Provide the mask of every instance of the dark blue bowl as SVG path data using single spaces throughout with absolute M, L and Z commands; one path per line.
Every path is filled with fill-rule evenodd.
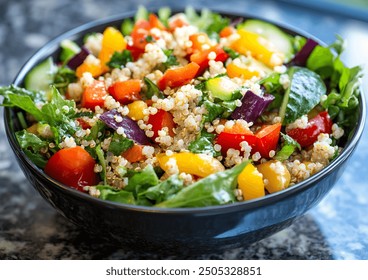
M 256 200 L 228 205 L 202 208 L 176 209 L 160 209 L 156 208 L 121 204 L 98 199 L 68 187 L 47 176 L 44 172 L 33 164 L 22 151 L 15 137 L 15 131 L 21 129 L 16 117 L 16 109 L 5 108 L 5 127 L 10 144 L 24 173 L 31 183 L 48 202 L 59 212 L 68 219 L 79 226 L 90 234 L 95 234 L 117 244 L 130 246 L 137 249 L 161 251 L 192 251 L 199 252 L 221 250 L 228 248 L 243 247 L 277 232 L 291 224 L 294 220 L 319 203 L 331 189 L 342 173 L 362 134 L 366 115 L 365 101 L 362 93 L 360 97 L 359 118 L 351 137 L 340 155 L 331 162 L 326 168 L 302 182 L 281 191 Z M 24 66 L 15 79 L 14 84 L 21 86 L 28 71 L 41 61 L 50 56 L 58 57 L 59 52 L 59 45 L 62 40 L 67 38 L 81 42 L 84 35 L 91 32 L 102 32 L 107 25 L 119 26 L 123 18 L 132 17 L 132 14 L 123 14 L 89 23 L 74 29 L 59 36 L 40 49 Z M 281 26 L 284 30 L 293 35 L 299 34 L 308 37 L 312 36 L 289 27 Z M 249 18 L 243 15 L 226 15 L 233 18 L 240 17 Z

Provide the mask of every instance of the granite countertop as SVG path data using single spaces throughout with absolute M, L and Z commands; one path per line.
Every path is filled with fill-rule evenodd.
M 325 199 L 317 206 L 295 222 L 290 227 L 247 248 L 238 248 L 215 254 L 196 256 L 170 255 L 157 255 L 150 253 L 138 252 L 116 247 L 103 241 L 95 240 L 66 220 L 42 199 L 25 178 L 17 164 L 6 139 L 3 126 L 3 112 L 0 108 L 0 259 L 189 259 L 193 258 L 204 259 L 368 259 L 368 193 L 367 189 L 368 165 L 364 164 L 368 156 L 368 134 L 365 132 L 357 150 L 341 178 Z M 107 1 L 85 0 L 26 0 L 10 1 L 0 0 L 0 84 L 10 84 L 21 67 L 32 54 L 47 41 L 61 33 L 88 21 L 135 9 L 138 4 L 154 7 L 169 5 L 172 1 L 125 1 L 113 0 Z M 198 0 L 196 1 L 181 1 L 182 8 L 189 3 L 195 7 L 204 7 L 231 12 L 242 12 L 267 18 L 277 22 L 290 24 L 308 32 L 329 43 L 333 42 L 335 34 L 340 34 L 350 42 L 343 59 L 351 66 L 368 61 L 368 54 L 365 48 L 368 44 L 368 23 L 303 8 L 279 1 L 243 1 L 239 0 L 231 1 Z M 367 77 L 362 84 L 367 89 Z

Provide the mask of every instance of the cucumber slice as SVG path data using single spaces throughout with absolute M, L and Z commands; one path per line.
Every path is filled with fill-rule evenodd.
M 45 60 L 36 66 L 29 72 L 25 78 L 24 84 L 26 89 L 28 90 L 37 91 L 42 91 L 46 92 L 46 93 L 50 91 L 50 85 L 53 84 L 54 78 L 55 73 L 57 72 L 57 68 L 53 61 L 54 60 L 50 57 Z
M 294 52 L 292 37 L 273 24 L 259 20 L 254 19 L 250 19 L 242 23 L 237 26 L 238 29 L 242 29 L 259 34 L 273 44 L 278 51 L 282 52 L 285 56 L 286 60 L 289 60 L 293 56 Z
M 67 40 L 63 40 L 60 44 L 61 48 L 60 60 L 65 64 L 75 55 L 79 53 L 81 50 L 79 46 L 74 42 L 70 40 L 66 39 Z
M 227 77 L 221 76 L 223 77 L 217 77 L 210 79 L 206 82 L 206 87 L 208 91 L 210 91 L 211 94 L 213 98 L 218 98 L 222 100 L 227 101 L 232 100 L 234 91 L 238 90 L 239 86 L 235 83 L 233 82 Z

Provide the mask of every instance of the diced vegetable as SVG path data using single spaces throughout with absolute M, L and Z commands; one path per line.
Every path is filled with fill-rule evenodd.
M 152 125 L 152 129 L 153 133 L 152 139 L 154 139 L 159 136 L 159 131 L 165 128 L 167 128 L 167 132 L 169 136 L 173 137 L 175 134 L 173 129 L 175 128 L 175 124 L 173 120 L 173 117 L 171 113 L 161 109 L 155 114 L 154 115 L 150 115 L 148 120 L 148 124 Z
M 248 163 L 248 161 L 246 161 L 230 169 L 213 174 L 194 183 L 184 188 L 171 198 L 155 206 L 163 208 L 186 207 L 202 207 L 206 206 L 227 204 L 235 201 L 234 191 L 237 184 L 237 177 Z
M 243 29 L 252 32 L 256 33 L 263 37 L 273 44 L 277 50 L 281 52 L 285 55 L 286 59 L 290 59 L 294 52 L 292 41 L 292 37 L 273 24 L 260 20 L 253 19 L 249 19 L 242 23 L 237 26 L 238 29 Z
M 140 161 L 145 159 L 146 158 L 143 154 L 142 151 L 144 146 L 143 145 L 135 144 L 129 149 L 122 153 L 122 157 L 123 157 L 131 163 L 139 162 Z
M 160 166 L 163 170 L 167 171 L 177 166 L 179 173 L 183 172 L 201 177 L 205 177 L 211 174 L 224 170 L 224 167 L 221 162 L 211 156 L 204 154 L 196 154 L 188 152 L 181 152 L 179 153 L 174 153 L 173 155 L 169 156 L 165 154 L 161 154 L 157 155 Z
M 63 62 L 63 64 L 66 64 L 70 59 L 81 51 L 81 48 L 74 42 L 70 40 L 66 39 L 60 43 L 61 50 L 60 57 L 61 62 Z
M 319 45 L 317 42 L 310 38 L 308 38 L 306 42 L 302 48 L 294 57 L 290 62 L 289 64 L 291 65 L 300 66 L 305 66 L 310 55 L 316 46 Z
M 84 61 L 89 54 L 90 54 L 89 50 L 84 47 L 81 47 L 80 52 L 79 52 L 72 57 L 67 63 L 67 66 L 72 69 L 74 70 L 78 68 Z
M 237 77 L 241 77 L 244 79 L 250 79 L 253 77 L 258 77 L 260 76 L 260 72 L 258 70 L 247 67 L 246 66 L 242 67 L 239 66 L 234 63 L 229 63 L 226 68 L 228 76 L 231 78 Z
M 249 163 L 248 164 L 239 175 L 237 180 L 238 184 L 238 188 L 242 191 L 242 195 L 244 200 L 249 200 L 265 196 L 265 189 L 263 180 L 263 176 L 257 169 L 253 164 Z
M 242 29 L 240 29 L 237 31 L 240 36 L 240 38 L 232 43 L 230 47 L 241 54 L 246 55 L 249 53 L 254 57 L 268 66 L 272 67 L 282 65 L 285 59 L 284 54 L 275 49 L 273 45 L 266 39 L 259 34 Z
M 119 101 L 120 103 L 124 105 L 140 99 L 141 84 L 140 80 L 136 79 L 130 79 L 132 80 L 122 81 L 118 81 L 116 82 L 108 88 L 108 92 L 113 96 L 115 100 Z
M 128 116 L 131 118 L 136 121 L 141 120 L 143 119 L 145 115 L 144 116 L 143 110 L 147 109 L 147 103 L 141 100 L 137 100 L 127 105 L 127 106 L 129 110 Z
M 258 171 L 262 174 L 265 181 L 265 187 L 269 193 L 277 192 L 287 188 L 290 184 L 291 177 L 289 172 L 285 165 L 279 161 L 275 160 L 271 160 L 264 163 L 259 164 L 257 167 Z
M 240 147 L 241 142 L 245 141 L 249 144 L 248 145 L 254 148 L 257 140 L 254 134 L 249 130 L 248 131 L 240 132 L 236 131 L 226 132 L 225 131 L 220 133 L 216 139 L 216 143 L 220 145 L 221 147 L 221 151 L 222 155 L 226 156 L 228 150 L 230 149 L 241 150 L 241 145 Z
M 94 172 L 95 160 L 91 157 L 89 153 L 79 146 L 72 148 L 67 148 L 60 150 L 53 155 L 48 161 L 44 169 L 46 174 L 64 184 L 74 188 L 80 191 L 84 191 L 83 188 L 85 186 L 90 186 L 97 185 L 99 181 L 97 174 Z
M 242 119 L 248 122 L 255 122 L 258 117 L 262 114 L 267 107 L 275 98 L 274 96 L 266 93 L 262 95 L 258 95 L 254 93 L 249 89 L 244 96 L 241 101 L 242 105 L 236 108 L 231 115 L 231 118 L 236 119 Z
M 100 119 L 109 127 L 117 131 L 120 128 L 122 128 L 123 132 L 126 136 L 126 137 L 135 141 L 136 143 L 144 145 L 148 145 L 150 142 L 149 138 L 148 138 L 143 130 L 139 128 L 138 124 L 130 118 L 125 116 L 123 116 L 115 109 L 103 113 L 100 117 Z M 119 119 L 119 122 L 116 120 Z
M 210 79 L 206 81 L 206 87 L 214 98 L 218 98 L 225 101 L 232 100 L 234 91 L 239 90 L 239 86 L 235 83 L 225 76 L 220 76 L 222 77 L 218 77 Z
M 157 85 L 160 90 L 163 90 L 169 87 L 173 88 L 181 86 L 186 84 L 190 82 L 196 75 L 200 68 L 200 66 L 196 63 L 192 62 L 184 66 L 173 69 L 168 69 L 164 74 L 160 80 L 158 81 Z
M 325 111 L 318 114 L 318 115 L 313 118 L 309 120 L 306 128 L 295 128 L 288 131 L 287 134 L 288 135 L 299 143 L 301 147 L 307 147 L 313 144 L 317 140 L 319 133 L 325 133 L 330 134 L 332 131 L 332 122 L 328 114 L 329 113 Z
M 54 80 L 54 76 L 57 72 L 57 68 L 53 61 L 52 57 L 50 57 L 40 63 L 29 72 L 26 76 L 24 82 L 25 87 L 27 90 L 38 91 L 42 91 L 46 93 L 50 92 L 50 85 L 52 85 Z
M 104 81 L 101 81 L 95 80 L 92 84 L 86 87 L 82 95 L 82 98 L 81 103 L 82 107 L 94 110 L 96 106 L 104 107 L 104 103 L 105 99 L 108 94 L 106 90 Z
M 258 131 L 257 131 L 255 135 L 257 140 L 256 141 L 255 151 L 254 149 L 253 152 L 259 152 L 262 157 L 265 158 L 269 158 L 270 156 L 270 152 L 272 151 L 276 151 L 277 145 L 279 140 L 281 127 L 281 123 L 275 123 L 277 124 L 269 125 L 265 125 Z

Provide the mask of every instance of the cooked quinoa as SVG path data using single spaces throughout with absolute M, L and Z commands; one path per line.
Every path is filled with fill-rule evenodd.
M 323 169 L 337 156 L 343 147 L 348 127 L 339 124 L 336 115 L 331 115 L 329 92 L 319 75 L 298 59 L 298 54 L 309 41 L 305 38 L 293 38 L 271 24 L 256 20 L 231 25 L 230 19 L 212 17 L 214 31 L 209 29 L 210 24 L 199 24 L 183 12 L 162 20 L 152 13 L 147 13 L 147 17 L 135 21 L 125 20 L 122 26 L 132 25 L 129 30 L 110 27 L 88 36 L 79 53 L 72 54 L 68 59 L 57 63 L 59 69 L 67 69 L 74 75 L 61 90 L 55 81 L 54 94 L 69 102 L 56 110 L 56 115 L 71 116 L 62 135 L 52 124 L 35 117 L 23 134 L 32 134 L 48 145 L 37 151 L 28 146 L 22 148 L 41 155 L 45 164 L 40 164 L 47 174 L 72 187 L 98 198 L 126 203 L 164 207 L 194 207 L 221 204 L 258 198 L 273 192 L 280 191 L 304 180 Z M 83 159 L 73 158 L 71 165 L 79 163 L 80 172 L 76 182 L 73 174 L 64 178 L 55 170 L 61 167 L 62 152 L 80 148 L 77 153 L 85 153 Z M 286 51 L 266 36 L 256 33 L 254 27 L 275 30 L 281 40 L 290 40 L 290 49 Z M 76 62 L 74 58 L 84 52 L 84 58 Z M 297 48 L 292 42 L 304 42 Z M 88 161 L 88 173 L 82 164 Z M 189 190 L 197 194 L 195 199 Z M 299 113 L 294 106 L 302 108 Z

